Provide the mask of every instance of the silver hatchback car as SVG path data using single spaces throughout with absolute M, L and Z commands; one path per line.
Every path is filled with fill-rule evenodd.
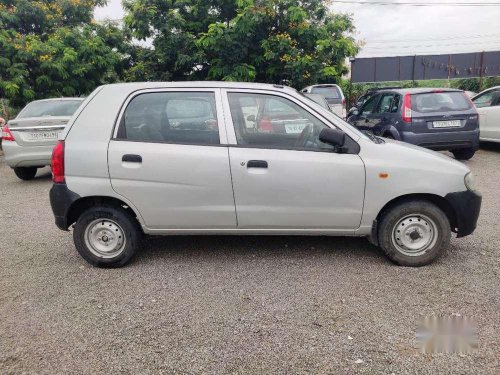
M 474 232 L 480 210 L 481 196 L 474 188 L 472 175 L 466 166 L 444 155 L 408 144 L 365 135 L 321 106 L 306 98 L 293 89 L 277 85 L 215 82 L 151 83 L 108 84 L 98 88 L 89 96 L 71 119 L 54 150 L 52 158 L 53 186 L 50 192 L 51 204 L 58 228 L 67 230 L 74 224 L 73 236 L 76 248 L 84 259 L 95 266 L 114 267 L 125 265 L 138 249 L 142 234 L 168 235 L 187 234 L 220 234 L 364 236 L 383 249 L 389 258 L 399 265 L 418 266 L 430 263 L 448 246 L 452 231 L 460 238 Z
M 15 119 L 9 121 L 2 131 L 3 147 L 6 162 L 20 179 L 29 180 L 35 177 L 38 168 L 50 165 L 50 161 L 52 150 L 56 143 L 58 137 L 73 114 L 83 101 L 83 98 L 58 98 L 34 101 L 25 106 Z

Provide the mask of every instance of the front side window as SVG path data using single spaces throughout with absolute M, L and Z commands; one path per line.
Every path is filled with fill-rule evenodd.
M 319 141 L 319 133 L 327 126 L 317 118 L 300 106 L 285 98 L 275 95 L 244 93 L 228 93 L 231 114 L 238 144 L 253 147 L 275 148 L 309 150 L 321 150 L 330 151 L 334 149 L 332 146 Z
M 214 93 L 206 92 L 154 92 L 140 94 L 133 98 L 129 103 L 125 111 L 119 131 L 118 138 L 135 141 L 209 145 L 220 143 Z
M 487 92 L 475 98 L 473 101 L 476 107 L 480 108 L 484 107 L 488 107 L 494 105 L 494 100 L 498 91 L 496 91 L 492 90 L 492 91 Z
M 374 111 L 375 106 L 377 103 L 380 96 L 378 95 L 374 95 L 366 101 L 362 108 L 361 113 L 362 116 L 366 116 L 370 114 Z

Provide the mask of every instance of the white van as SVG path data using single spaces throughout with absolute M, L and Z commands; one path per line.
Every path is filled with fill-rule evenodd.
M 480 209 L 481 195 L 474 189 L 472 175 L 466 166 L 444 155 L 408 144 L 365 135 L 321 106 L 306 98 L 293 89 L 277 85 L 215 82 L 185 82 L 155 83 L 146 82 L 100 86 L 88 97 L 71 119 L 54 150 L 52 158 L 53 186 L 49 194 L 58 228 L 67 230 L 74 224 L 73 236 L 77 250 L 90 263 L 97 266 L 121 266 L 128 262 L 138 248 L 141 235 L 220 234 L 365 236 L 382 248 L 389 258 L 400 265 L 419 266 L 430 263 L 449 245 L 451 231 L 462 237 L 474 232 Z

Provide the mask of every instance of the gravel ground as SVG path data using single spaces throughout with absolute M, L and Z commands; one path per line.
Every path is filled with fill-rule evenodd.
M 93 268 L 80 258 L 73 246 L 71 234 L 58 230 L 53 223 L 48 197 L 51 184 L 49 169 L 40 170 L 35 181 L 22 182 L 0 161 L 0 373 L 94 374 L 123 373 L 147 374 L 174 373 L 295 373 L 382 374 L 500 374 L 500 345 L 499 334 L 500 316 L 499 255 L 500 233 L 500 147 L 489 145 L 481 150 L 468 164 L 475 174 L 484 197 L 479 227 L 472 236 L 452 240 L 450 250 L 433 265 L 416 269 L 399 267 L 390 263 L 379 250 L 363 239 L 312 237 L 260 237 L 238 236 L 149 238 L 133 262 L 123 269 L 109 270 Z M 450 314 L 457 313 L 475 318 L 478 326 L 479 350 L 471 355 L 421 355 L 414 350 L 417 321 L 421 314 Z

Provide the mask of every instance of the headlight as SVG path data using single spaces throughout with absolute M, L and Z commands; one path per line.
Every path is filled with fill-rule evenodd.
M 468 189 L 472 191 L 477 189 L 476 188 L 474 178 L 474 177 L 471 171 L 465 175 L 464 180 L 465 185 L 467 188 Z

